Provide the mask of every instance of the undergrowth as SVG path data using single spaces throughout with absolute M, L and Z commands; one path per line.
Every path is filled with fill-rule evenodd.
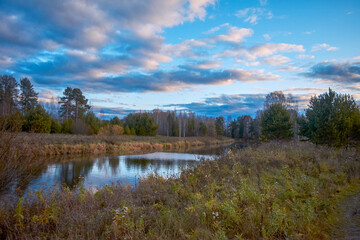
M 263 144 L 256 148 L 234 151 L 213 161 L 202 161 L 193 168 L 184 169 L 178 178 L 164 178 L 155 174 L 144 179 L 135 187 L 116 185 L 107 186 L 96 191 L 89 191 L 81 187 L 76 191 L 71 191 L 67 188 L 55 189 L 51 192 L 36 191 L 24 198 L 20 198 L 15 206 L 5 205 L 0 209 L 0 239 L 30 239 L 34 238 L 57 239 L 329 239 L 331 230 L 341 219 L 341 214 L 337 211 L 337 207 L 343 197 L 352 192 L 359 191 L 360 159 L 357 149 L 334 149 L 301 142 L 283 143 L 272 142 Z

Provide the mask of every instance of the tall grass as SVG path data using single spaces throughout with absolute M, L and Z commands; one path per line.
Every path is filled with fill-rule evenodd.
M 0 209 L 0 238 L 9 239 L 31 239 L 35 238 L 56 239 L 210 239 L 331 239 L 331 230 L 342 217 L 337 208 L 344 196 L 360 190 L 359 180 L 360 174 L 360 161 L 359 152 L 355 149 L 335 149 L 316 146 L 309 143 L 283 143 L 271 142 L 252 148 L 232 152 L 213 161 L 202 161 L 195 167 L 183 170 L 178 178 L 164 178 L 155 174 L 143 180 L 135 187 L 117 185 L 107 186 L 96 191 L 88 191 L 81 186 L 76 192 L 65 188 L 48 192 L 35 192 L 18 201 L 15 206 Z
M 153 137 L 127 136 L 95 136 L 60 134 L 40 134 L 18 133 L 13 137 L 12 141 L 18 145 L 26 145 L 31 147 L 32 153 L 38 156 L 48 156 L 90 154 L 100 154 L 109 153 L 128 154 L 161 151 L 173 151 L 181 149 L 187 149 L 202 146 L 211 146 L 225 144 L 230 144 L 234 142 L 234 140 L 229 138 L 218 138 L 220 139 L 205 137 L 192 137 L 188 138 L 168 137 L 159 136 Z
M 28 178 L 42 166 L 43 162 L 42 160 L 36 157 L 38 149 L 34 148 L 30 143 L 25 143 L 17 140 L 18 133 L 9 133 L 4 130 L 8 127 L 6 123 L 0 121 L 0 195 L 6 192 L 8 192 L 12 189 L 14 189 L 30 179 Z M 40 143 L 40 139 L 37 139 L 37 142 Z

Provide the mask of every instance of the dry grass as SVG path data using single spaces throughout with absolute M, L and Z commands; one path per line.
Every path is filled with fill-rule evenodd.
M 259 147 L 233 152 L 214 161 L 202 161 L 196 167 L 184 170 L 179 178 L 165 178 L 155 175 L 142 180 L 135 188 L 119 185 L 107 186 L 94 193 L 81 187 L 76 191 L 71 191 L 66 188 L 47 193 L 39 191 L 19 200 L 16 206 L 6 206 L 0 209 L 0 238 L 5 239 L 180 239 L 331 239 L 330 232 L 341 216 L 336 210 L 340 200 L 349 193 L 359 191 L 360 167 L 359 152 L 355 149 L 346 150 L 315 146 L 309 143 L 273 143 L 261 144 Z
M 189 149 L 189 148 L 209 145 L 211 146 L 225 144 L 230 144 L 234 142 L 234 140 L 229 138 L 219 138 L 219 139 L 204 137 L 179 138 L 177 137 L 164 137 L 160 136 L 152 137 L 126 136 L 91 136 L 81 135 L 59 134 L 41 134 L 17 133 L 14 137 L 13 141 L 20 145 L 31 146 L 32 151 L 35 155 L 40 156 L 72 155 L 77 154 L 100 154 L 109 153 L 128 154 L 170 150 Z

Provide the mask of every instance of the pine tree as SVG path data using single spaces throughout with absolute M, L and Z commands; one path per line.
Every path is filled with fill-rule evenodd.
M 268 139 L 290 139 L 293 135 L 292 127 L 292 123 L 290 120 L 290 115 L 286 108 L 280 103 L 271 104 L 267 110 L 265 110 L 261 118 L 261 127 L 262 127 L 261 131 L 263 136 Z
M 38 93 L 35 92 L 33 86 L 28 78 L 22 78 L 20 82 L 20 91 L 21 89 L 20 98 L 20 104 L 22 112 L 25 114 L 32 108 L 33 108 L 37 105 L 38 101 Z
M 350 95 L 344 94 L 338 94 L 329 88 L 329 91 L 321 95 L 312 97 L 310 101 L 309 107 L 306 111 L 306 118 L 301 120 L 301 133 L 315 143 L 323 144 L 327 144 L 330 146 L 343 146 L 347 144 L 350 138 L 354 133 L 354 127 L 357 123 L 356 118 L 359 110 L 356 106 L 354 99 Z
M 61 104 L 59 111 L 59 113 L 60 117 L 64 119 L 68 119 L 72 117 L 73 105 L 73 90 L 71 87 L 67 87 L 64 91 L 63 94 L 64 96 L 60 98 L 59 104 Z
M 82 93 L 82 91 L 78 88 L 71 89 L 73 88 L 69 87 L 68 87 L 64 90 L 63 94 L 64 96 L 60 98 L 59 104 L 61 104 L 59 112 L 60 112 L 60 116 L 64 119 L 74 118 L 75 122 L 79 119 L 83 117 L 85 112 L 90 109 L 90 106 L 86 103 L 88 103 L 88 101 Z

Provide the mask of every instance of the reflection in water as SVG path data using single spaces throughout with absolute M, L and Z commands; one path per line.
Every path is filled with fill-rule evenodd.
M 137 155 L 117 156 L 113 156 L 90 159 L 85 159 L 58 163 L 49 165 L 40 173 L 29 182 L 28 189 L 33 190 L 44 188 L 57 184 L 62 184 L 74 189 L 82 180 L 85 187 L 90 188 L 98 187 L 118 181 L 132 185 L 136 184 L 140 177 L 144 177 L 155 172 L 165 177 L 178 174 L 182 168 L 186 168 L 191 164 L 198 162 L 201 158 L 212 159 L 213 155 L 204 155 L 181 153 L 165 153 L 154 153 Z

